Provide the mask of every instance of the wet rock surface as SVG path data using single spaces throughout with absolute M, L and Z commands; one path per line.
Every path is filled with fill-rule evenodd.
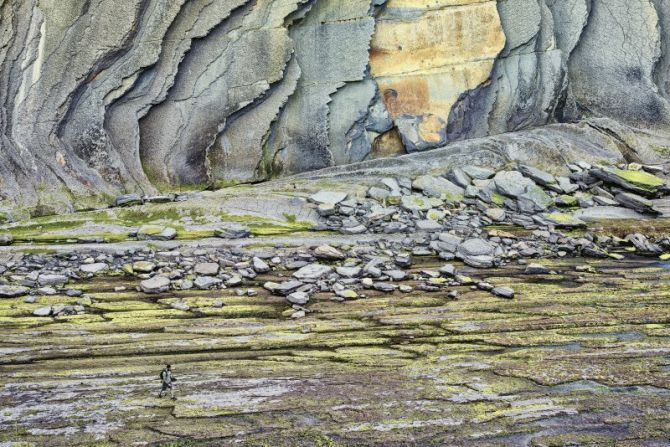
M 667 219 L 636 212 L 636 220 L 580 220 L 578 211 L 604 208 L 615 217 L 627 216 L 622 207 L 595 205 L 597 196 L 606 199 L 634 190 L 591 174 L 599 165 L 574 163 L 574 176 L 560 180 L 522 166 L 494 172 L 476 166 L 438 176 L 380 178 L 357 190 L 319 187 L 286 199 L 286 209 L 239 196 L 245 212 L 266 207 L 267 215 L 205 215 L 196 226 L 188 202 L 141 205 L 163 213 L 145 225 L 176 229 L 172 240 L 140 240 L 131 231 L 116 243 L 78 243 L 76 227 L 65 245 L 27 245 L 21 222 L 5 225 L 18 238 L 0 250 L 0 320 L 4 335 L 0 343 L 0 439 L 46 445 L 89 445 L 95 442 L 159 445 L 176 439 L 198 445 L 224 437 L 224 445 L 316 445 L 327 440 L 338 445 L 517 445 L 519 433 L 537 445 L 551 445 L 563 439 L 589 445 L 591 435 L 614 440 L 625 429 L 633 439 L 657 440 L 667 419 L 655 409 L 667 401 L 667 289 L 670 242 Z M 163 362 L 177 366 L 178 401 L 157 400 L 152 382 Z M 664 171 L 641 165 L 655 174 L 645 199 L 663 213 Z M 143 217 L 140 207 L 113 211 Z M 288 210 L 313 219 L 308 227 Z M 637 166 L 619 166 L 622 177 Z M 229 233 L 244 219 L 244 232 Z M 285 213 L 283 222 L 265 217 Z M 269 426 L 262 434 L 251 427 Z
M 518 433 L 536 444 L 555 444 L 560 439 L 587 446 L 595 436 L 604 442 L 621 441 L 622 431 L 628 439 L 663 442 L 668 422 L 667 328 L 668 297 L 665 290 L 670 274 L 665 266 L 647 262 L 588 261 L 588 269 L 576 260 L 544 261 L 556 274 L 525 282 L 523 264 L 481 271 L 457 263 L 445 269 L 438 258 L 413 258 L 419 265 L 408 270 L 409 278 L 398 285 L 382 281 L 340 301 L 329 292 L 293 292 L 287 301 L 256 286 L 257 296 L 238 295 L 233 289 L 173 291 L 151 296 L 134 291 L 133 281 L 121 276 L 71 284 L 84 290 L 86 314 L 68 313 L 58 309 L 78 304 L 63 295 L 40 297 L 31 305 L 18 298 L 0 301 L 3 328 L 0 403 L 0 440 L 46 445 L 72 445 L 189 442 L 194 445 L 255 445 L 266 441 L 279 446 L 314 445 L 326 439 L 334 445 L 372 445 L 456 443 L 460 445 L 517 445 Z M 430 292 L 419 290 L 424 278 L 441 279 L 441 271 L 470 276 L 472 283 Z M 173 364 L 177 400 L 158 399 L 157 373 L 167 361 Z M 256 277 L 250 285 L 280 279 L 280 270 Z M 497 284 L 494 294 L 484 290 L 488 282 Z M 311 424 L 295 425 L 309 413 Z

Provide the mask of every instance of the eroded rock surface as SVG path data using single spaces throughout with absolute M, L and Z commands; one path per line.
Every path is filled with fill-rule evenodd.
M 669 383 L 668 370 L 668 268 L 632 261 L 624 265 L 590 260 L 588 266 L 564 260 L 544 264 L 556 275 L 536 275 L 527 283 L 523 265 L 479 272 L 456 266 L 477 281 L 494 281 L 497 295 L 459 285 L 457 300 L 444 291 L 430 294 L 412 289 L 418 281 L 404 281 L 406 293 L 365 290 L 367 298 L 336 302 L 329 293 L 317 293 L 308 301 L 309 311 L 298 320 L 283 315 L 288 301 L 258 288 L 258 296 L 239 295 L 230 290 L 185 290 L 149 296 L 133 291 L 134 281 L 117 277 L 76 284 L 86 293 L 85 314 L 58 314 L 58 308 L 71 306 L 82 298 L 42 297 L 29 304 L 21 298 L 0 299 L 0 319 L 3 325 L 0 400 L 0 443 L 28 445 L 213 445 L 339 446 L 410 445 L 516 446 L 525 439 L 524 445 L 664 445 L 667 439 Z M 166 362 L 173 364 L 177 401 L 159 397 L 158 373 Z M 439 268 L 434 259 L 427 259 L 411 273 Z M 272 273 L 257 277 L 258 283 L 281 278 Z
M 596 158 L 612 149 L 629 160 L 648 160 L 668 153 L 670 74 L 669 0 L 437 0 L 174 0 L 102 0 L 95 5 L 27 0 L 6 0 L 0 4 L 0 165 L 2 208 L 20 205 L 34 215 L 107 205 L 123 194 L 223 186 L 440 147 L 452 142 L 516 131 L 515 136 L 489 141 L 512 159 L 526 160 L 547 152 L 560 159 L 566 134 L 579 150 Z M 529 129 L 556 123 L 570 123 L 544 129 Z

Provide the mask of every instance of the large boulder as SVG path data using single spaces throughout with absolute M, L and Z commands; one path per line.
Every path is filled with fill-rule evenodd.
M 330 273 L 333 271 L 332 267 L 322 264 L 315 263 L 304 266 L 292 274 L 297 279 L 303 281 L 312 281 L 317 280 Z
M 427 175 L 422 175 L 415 179 L 412 184 L 413 189 L 421 191 L 428 196 L 442 199 L 451 202 L 455 202 L 462 201 L 464 197 L 464 189 L 448 180 L 446 178 Z
M 411 153 L 440 147 L 445 145 L 447 141 L 447 124 L 443 119 L 436 115 L 431 114 L 419 115 L 421 116 L 403 115 L 397 118 L 395 122 L 407 152 Z
M 0 297 L 5 298 L 12 298 L 21 296 L 25 295 L 30 291 L 27 287 L 12 285 L 0 285 Z
M 142 292 L 150 294 L 158 293 L 162 293 L 168 291 L 170 287 L 170 281 L 168 277 L 157 275 L 153 277 L 143 281 L 140 284 L 140 288 Z
M 657 215 L 662 214 L 654 205 L 652 201 L 633 193 L 625 192 L 620 192 L 615 197 L 616 201 L 623 206 L 644 214 Z
M 496 188 L 499 193 L 512 198 L 516 198 L 525 193 L 527 188 L 536 185 L 533 181 L 517 171 L 500 171 L 495 176 L 493 180 Z
M 493 266 L 495 261 L 494 255 L 495 251 L 495 246 L 486 240 L 479 238 L 471 238 L 463 242 L 458 246 L 456 254 L 458 258 L 462 259 L 464 263 L 476 268 L 488 268 Z

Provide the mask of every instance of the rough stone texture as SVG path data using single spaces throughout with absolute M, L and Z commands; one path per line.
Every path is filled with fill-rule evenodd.
M 158 190 L 199 189 L 262 180 L 278 174 L 292 174 L 441 146 L 451 142 L 517 131 L 513 136 L 487 141 L 511 159 L 527 162 L 533 158 L 564 161 L 565 145 L 598 160 L 603 152 L 622 154 L 629 160 L 653 159 L 670 151 L 670 31 L 669 0 L 327 0 L 108 0 L 68 3 L 31 0 L 3 0 L 0 7 L 0 205 L 36 215 L 108 205 L 124 193 L 155 194 Z M 456 157 L 453 165 L 467 161 Z
M 447 290 L 435 293 L 388 294 L 366 289 L 367 298 L 341 303 L 315 296 L 306 319 L 295 321 L 282 316 L 288 302 L 261 289 L 258 297 L 221 298 L 222 292 L 177 291 L 152 299 L 132 291 L 137 280 L 116 278 L 115 284 L 127 286 L 128 292 L 110 303 L 103 278 L 89 291 L 97 312 L 77 318 L 32 317 L 32 312 L 48 304 L 24 304 L 24 298 L 3 299 L 2 386 L 0 396 L 0 439 L 14 445 L 58 446 L 208 444 L 295 446 L 361 446 L 454 445 L 467 447 L 528 445 L 543 446 L 592 445 L 655 446 L 667 444 L 669 377 L 667 373 L 669 295 L 670 271 L 652 260 L 644 264 L 615 264 L 607 260 L 588 262 L 594 274 L 577 271 L 573 261 L 545 263 L 561 276 L 528 278 L 522 266 L 510 266 L 496 273 L 462 270 L 476 281 L 495 280 L 496 287 L 512 287 L 517 298 L 506 300 L 467 286 L 455 287 L 462 299 L 448 299 Z M 158 373 L 166 362 L 173 364 L 177 400 L 158 399 Z M 421 265 L 436 270 L 442 265 L 435 262 Z M 294 423 L 307 419 L 314 422 L 307 426 Z M 183 311 L 185 303 L 198 311 Z M 226 306 L 213 305 L 222 298 Z

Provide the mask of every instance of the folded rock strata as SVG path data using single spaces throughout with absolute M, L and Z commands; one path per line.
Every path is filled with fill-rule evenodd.
M 568 133 L 579 151 L 597 157 L 604 152 L 630 160 L 654 161 L 670 152 L 670 0 L 101 0 L 96 3 L 7 0 L 0 1 L 0 208 L 21 207 L 34 215 L 110 205 L 118 195 L 216 187 L 356 163 L 387 156 L 427 150 L 510 132 L 514 135 L 483 144 L 498 146 L 502 159 L 530 160 L 551 152 L 550 159 L 566 158 L 560 145 Z

